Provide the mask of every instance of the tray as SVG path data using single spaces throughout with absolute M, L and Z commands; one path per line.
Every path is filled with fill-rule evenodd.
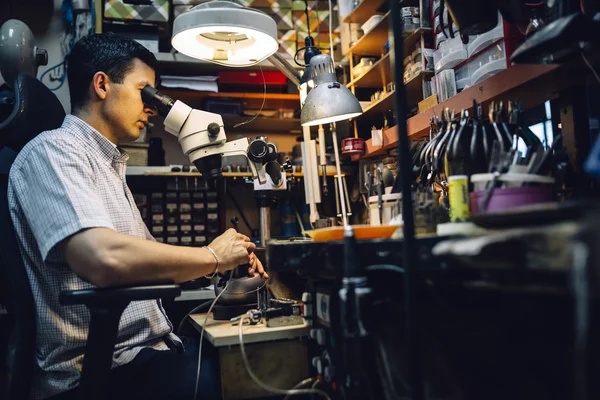
M 402 225 L 389 225 L 381 226 L 359 225 L 353 225 L 352 227 L 357 240 L 377 239 L 390 238 L 398 228 L 402 227 Z M 311 230 L 304 232 L 307 234 L 315 241 L 336 241 L 343 240 L 344 236 L 344 226 L 336 226 L 332 227 Z

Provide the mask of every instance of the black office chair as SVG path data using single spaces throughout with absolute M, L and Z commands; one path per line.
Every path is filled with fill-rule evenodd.
M 106 399 L 107 381 L 111 366 L 114 346 L 117 335 L 119 321 L 124 310 L 131 301 L 175 297 L 180 295 L 181 291 L 178 285 L 154 285 L 156 286 L 128 287 L 66 291 L 60 293 L 60 303 L 66 306 L 81 304 L 87 305 L 91 315 L 88 337 L 78 392 L 78 397 L 82 399 Z M 8 310 L 15 316 L 15 323 L 9 358 L 10 372 L 8 400 L 22 400 L 28 398 L 34 369 L 36 346 L 36 314 L 34 300 L 28 278 L 19 252 L 13 225 L 9 213 L 7 195 L 8 174 L 2 174 L 0 179 L 0 278 L 5 284 L 9 299 Z M 7 119 L 0 123 L 0 146 L 6 146 L 17 152 L 30 140 L 43 131 L 60 127 L 65 116 L 64 108 L 54 94 L 42 83 L 34 77 L 22 72 L 17 78 L 14 86 L 15 100 L 12 111 Z

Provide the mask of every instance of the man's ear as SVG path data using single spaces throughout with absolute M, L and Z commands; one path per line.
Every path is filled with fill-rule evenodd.
M 105 72 L 99 71 L 93 76 L 92 83 L 92 88 L 94 92 L 98 99 L 104 100 L 107 96 L 110 91 L 111 87 L 111 81 L 109 77 Z

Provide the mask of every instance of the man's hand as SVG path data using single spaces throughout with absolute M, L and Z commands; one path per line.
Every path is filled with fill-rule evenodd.
M 261 262 L 257 256 L 253 253 L 250 256 L 250 266 L 248 270 L 248 276 L 253 277 L 255 272 L 256 272 L 262 276 L 264 277 L 262 278 L 268 279 L 269 278 L 268 274 L 264 271 L 264 268 Z
M 213 241 L 209 245 L 217 255 L 219 259 L 219 272 L 222 272 L 233 269 L 239 265 L 251 263 L 252 257 L 256 258 L 253 253 L 256 247 L 254 243 L 252 243 L 248 237 L 235 231 L 232 227 L 225 232 Z

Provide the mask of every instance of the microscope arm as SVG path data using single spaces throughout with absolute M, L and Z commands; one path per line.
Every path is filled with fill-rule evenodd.
M 213 146 L 203 147 L 194 151 L 189 154 L 190 159 L 197 159 L 215 155 L 220 155 L 224 157 L 231 156 L 242 156 L 248 158 L 248 152 L 249 140 L 246 138 L 242 138 L 236 140 L 224 143 L 218 146 Z M 266 174 L 262 164 L 248 160 L 248 162 L 253 179 L 258 179 L 261 184 L 266 183 Z

